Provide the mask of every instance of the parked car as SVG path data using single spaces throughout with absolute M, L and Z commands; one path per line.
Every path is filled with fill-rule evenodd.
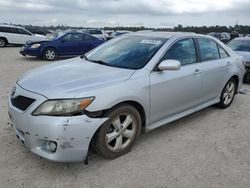
M 88 29 L 84 31 L 84 32 L 97 38 L 104 39 L 102 40 L 106 40 L 106 36 L 104 31 L 99 29 Z
M 109 40 L 120 36 L 131 32 L 129 31 L 116 31 L 112 32 L 108 37 L 107 35 L 106 40 Z
M 31 26 L 32 27 L 26 27 L 27 30 L 34 34 L 37 34 L 45 36 L 50 33 L 49 31 L 45 30 L 38 29 Z
M 238 38 L 240 34 L 239 33 L 238 31 L 232 31 L 230 34 L 230 40 L 233 40 L 234 38 Z
M 9 96 L 9 114 L 15 131 L 17 135 L 31 151 L 44 158 L 55 161 L 77 161 L 86 160 L 90 145 L 105 157 L 114 158 L 129 152 L 140 134 L 142 129 L 148 131 L 164 125 L 214 104 L 221 108 L 228 108 L 241 87 L 243 78 L 244 68 L 241 57 L 236 54 L 219 40 L 203 35 L 193 34 L 158 32 L 139 32 L 124 35 L 109 41 L 91 51 L 83 56 L 37 68 L 20 77 Z
M 62 56 L 69 56 L 80 55 L 85 53 L 91 50 L 104 42 L 104 41 L 95 37 L 79 32 L 67 32 L 65 33 L 63 32 L 61 33 L 53 35 L 50 39 L 39 41 L 32 41 L 28 42 L 21 48 L 20 53 L 25 56 L 27 55 L 32 56 L 42 57 L 43 58 L 50 61 L 55 60 L 57 57 Z
M 33 40 L 31 41 L 36 41 L 45 39 L 45 36 L 36 34 L 33 34 L 27 30 L 23 28 L 18 26 L 8 25 L 0 25 L 0 47 L 3 47 L 7 45 L 8 44 L 24 44 L 28 41 Z
M 246 73 L 244 79 L 244 81 L 249 83 L 250 81 L 250 38 L 248 37 L 243 37 L 241 38 L 236 38 L 229 42 L 228 45 L 230 48 L 243 57 L 245 68 L 246 66 Z
M 218 32 L 211 32 L 213 33 L 209 33 L 208 35 L 216 38 L 223 42 L 223 43 L 227 43 L 230 39 L 230 34 L 225 32 L 220 33 Z

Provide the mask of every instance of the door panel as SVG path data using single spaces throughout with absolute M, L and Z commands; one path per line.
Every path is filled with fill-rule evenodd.
M 83 34 L 83 38 L 81 42 L 81 54 L 87 53 L 88 52 L 93 49 L 94 46 L 96 46 L 97 41 L 98 43 L 97 39 L 94 38 L 94 37 L 87 35 Z
M 201 70 L 203 73 L 203 77 L 202 86 L 203 96 L 202 100 L 205 102 L 216 98 L 221 92 L 227 80 L 226 80 L 229 73 L 230 67 L 231 64 L 230 59 L 224 51 L 216 42 L 211 39 L 205 38 L 198 38 L 197 41 L 199 46 L 202 64 Z
M 81 41 L 81 42 L 80 46 L 81 44 L 80 49 L 80 54 L 84 54 L 91 50 L 93 45 L 92 43 L 94 42 L 90 40 L 85 40 Z
M 227 64 L 230 63 L 230 58 L 226 58 L 224 59 L 219 59 L 206 62 L 202 62 L 203 67 L 202 65 L 201 71 L 203 72 L 203 79 L 202 83 L 203 96 L 202 100 L 205 102 L 216 98 L 221 92 L 224 87 L 224 86 L 227 81 L 228 80 L 226 80 L 229 74 L 230 68 Z
M 66 35 L 57 41 L 58 43 L 58 51 L 60 55 L 78 55 L 80 54 L 81 40 L 81 34 L 68 34 Z
M 80 45 L 80 41 L 66 41 L 64 42 L 59 45 L 59 49 L 60 49 L 59 51 L 61 55 L 77 55 L 81 52 L 79 52 Z
M 18 35 L 19 37 L 18 36 L 20 44 L 25 44 L 27 41 L 32 40 L 32 34 L 25 30 L 20 28 L 17 28 Z
M 151 123 L 154 123 L 171 116 L 189 109 L 198 105 L 201 103 L 202 93 L 202 78 L 201 63 L 197 63 L 197 56 L 195 43 L 193 38 L 184 38 L 174 43 L 169 49 L 163 56 L 160 62 L 167 59 L 172 59 L 180 61 L 181 65 L 182 65 L 180 70 L 172 71 L 171 70 L 165 71 L 156 71 L 151 73 L 150 78 L 150 82 L 151 86 L 150 90 L 151 98 Z
M 8 38 L 9 42 L 8 40 L 9 43 L 18 44 L 23 44 L 20 36 L 18 33 L 18 30 L 15 28 L 9 27 L 8 29 L 7 27 L 8 34 Z
M 161 120 L 196 106 L 200 104 L 201 102 L 202 93 L 201 89 L 202 85 L 202 72 L 199 72 L 201 65 L 200 63 L 196 63 L 181 67 L 181 69 L 177 71 L 165 71 L 155 72 L 151 73 L 150 77 L 150 81 L 151 87 L 150 85 L 151 103 L 151 124 Z

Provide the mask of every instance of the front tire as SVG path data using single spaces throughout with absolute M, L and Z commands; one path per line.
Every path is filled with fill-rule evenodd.
M 120 156 L 130 151 L 136 140 L 140 136 L 141 128 L 141 118 L 139 113 L 133 106 L 129 105 L 122 105 L 115 108 L 110 112 L 106 115 L 110 118 L 100 127 L 98 131 L 94 141 L 97 152 L 104 156 L 108 158 L 115 158 Z
M 53 48 L 46 48 L 43 52 L 43 57 L 45 60 L 52 61 L 56 59 L 57 59 L 57 53 L 55 49 Z
M 222 92 L 220 97 L 220 101 L 217 105 L 218 107 L 223 109 L 229 107 L 233 101 L 235 96 L 237 87 L 237 83 L 235 79 L 233 78 L 231 78 L 227 83 L 224 88 Z

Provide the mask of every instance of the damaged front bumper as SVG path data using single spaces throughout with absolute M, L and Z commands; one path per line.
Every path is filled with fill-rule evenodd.
M 90 142 L 93 136 L 96 131 L 108 118 L 91 118 L 85 115 L 66 117 L 40 116 L 32 116 L 31 113 L 43 102 L 48 99 L 43 96 L 25 90 L 17 85 L 14 95 L 9 97 L 9 113 L 12 123 L 17 135 L 30 150 L 34 153 L 42 157 L 53 161 L 64 162 L 82 161 L 86 159 L 88 152 Z M 22 111 L 14 106 L 11 101 L 11 98 L 15 98 L 17 96 L 25 96 L 36 100 L 26 111 Z M 56 147 L 55 151 L 51 151 L 47 144 L 51 142 L 55 143 Z

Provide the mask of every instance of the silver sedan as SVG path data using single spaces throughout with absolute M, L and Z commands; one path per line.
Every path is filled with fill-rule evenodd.
M 130 151 L 136 140 L 140 135 L 142 130 L 148 131 L 164 125 L 214 104 L 221 108 L 229 107 L 242 84 L 244 68 L 241 58 L 221 42 L 211 37 L 190 33 L 139 32 L 127 34 L 105 43 L 83 56 L 37 68 L 28 72 L 19 78 L 9 97 L 9 114 L 15 131 L 17 135 L 31 151 L 44 158 L 55 161 L 79 161 L 87 159 L 90 145 L 100 154 L 109 158 L 114 158 L 122 155 Z

